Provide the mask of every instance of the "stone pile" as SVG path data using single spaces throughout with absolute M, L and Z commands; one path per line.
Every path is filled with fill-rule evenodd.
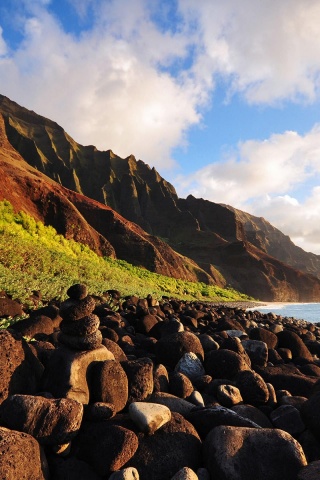
M 77 284 L 68 289 L 68 299 L 57 306 L 49 305 L 33 312 L 28 319 L 22 320 L 14 328 L 0 331 L 0 478 L 38 480 L 126 480 L 316 480 L 320 476 L 320 326 L 306 322 L 248 311 L 241 306 L 214 305 L 166 299 L 158 301 L 149 296 L 145 300 L 132 296 L 122 301 L 118 292 L 110 291 L 119 307 L 115 313 L 105 297 L 91 297 L 83 284 Z M 28 342 L 23 338 L 34 333 L 34 339 Z
M 92 350 L 101 346 L 102 340 L 102 335 L 99 329 L 100 323 L 99 317 L 93 314 L 96 304 L 93 298 L 89 296 L 85 285 L 81 284 L 76 284 L 69 288 L 67 292 L 70 298 L 61 304 L 60 311 L 60 315 L 63 319 L 60 324 L 60 333 L 58 337 L 59 342 L 72 349 L 79 350 Z

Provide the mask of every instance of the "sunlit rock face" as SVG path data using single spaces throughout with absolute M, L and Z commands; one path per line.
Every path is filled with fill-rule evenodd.
M 74 141 L 58 124 L 18 105 L 0 94 L 0 132 L 1 166 L 3 174 L 0 179 L 0 197 L 10 200 L 16 209 L 23 209 L 38 219 L 53 226 L 63 235 L 89 245 L 97 253 L 116 257 L 164 275 L 223 286 L 229 285 L 260 300 L 271 301 L 320 301 L 320 257 L 304 251 L 292 243 L 290 239 L 263 219 L 253 216 L 229 206 L 194 198 L 191 194 L 185 199 L 178 198 L 175 188 L 154 169 L 132 155 L 124 159 L 110 151 L 99 151 L 93 146 L 83 146 Z

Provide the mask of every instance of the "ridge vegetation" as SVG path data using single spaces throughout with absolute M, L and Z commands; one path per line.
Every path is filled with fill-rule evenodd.
M 162 295 L 192 300 L 193 299 L 209 301 L 244 301 L 253 299 L 230 288 L 226 289 L 198 282 L 190 282 L 153 273 L 145 269 L 134 266 L 122 260 L 116 260 L 109 257 L 100 257 L 87 246 L 73 240 L 69 240 L 58 234 L 52 226 L 47 226 L 22 211 L 15 213 L 11 203 L 5 200 L 0 202 L 0 288 L 21 301 L 26 301 L 34 290 L 40 290 L 45 301 L 54 298 L 62 300 L 66 298 L 66 291 L 69 285 L 79 282 L 86 283 L 90 291 L 100 295 L 108 289 L 115 289 L 120 291 L 122 295 L 130 295 L 135 294 L 143 298 L 149 294 L 160 299 Z

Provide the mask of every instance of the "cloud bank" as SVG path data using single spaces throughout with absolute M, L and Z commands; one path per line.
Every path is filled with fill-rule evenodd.
M 202 124 L 218 80 L 225 87 L 225 100 L 231 102 L 235 95 L 252 105 L 273 105 L 285 107 L 287 102 L 310 104 L 319 101 L 320 65 L 320 4 L 318 0 L 223 0 L 153 0 L 64 0 L 70 15 L 66 20 L 55 8 L 56 0 L 13 0 L 0 8 L 0 93 L 56 121 L 81 144 L 95 144 L 100 149 L 112 149 L 123 158 L 132 153 L 161 171 L 176 167 L 173 152 L 175 148 L 187 144 L 189 128 Z M 227 203 L 265 217 L 306 249 L 320 252 L 319 211 L 319 154 L 320 126 L 302 135 L 296 132 L 281 132 L 261 141 L 252 140 L 238 144 L 219 161 L 199 169 L 191 176 L 178 177 L 178 192 L 182 195 L 190 192 L 221 203 Z M 10 42 L 5 32 L 9 27 L 16 35 L 15 45 Z

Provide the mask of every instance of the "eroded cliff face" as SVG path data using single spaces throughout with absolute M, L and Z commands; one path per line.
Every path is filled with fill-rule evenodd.
M 157 171 L 132 155 L 124 159 L 110 151 L 98 151 L 94 146 L 83 146 L 77 143 L 57 124 L 19 106 L 5 97 L 0 96 L 0 111 L 3 116 L 3 136 L 14 153 L 39 175 L 50 177 L 51 187 L 59 190 L 76 211 L 90 226 L 93 230 L 112 246 L 113 254 L 134 264 L 144 266 L 150 270 L 176 277 L 198 280 L 223 286 L 227 284 L 259 299 L 271 301 L 311 301 L 320 299 L 320 281 L 313 276 L 320 276 L 320 257 L 307 253 L 292 243 L 290 239 L 263 219 L 257 218 L 228 206 L 188 196 L 185 200 L 178 198 L 174 187 L 159 175 Z M 60 205 L 53 209 L 52 204 L 63 200 L 50 201 L 51 208 L 43 201 L 42 214 L 46 210 L 45 220 L 69 234 L 68 205 L 64 208 Z M 28 197 L 27 203 L 34 197 L 31 192 L 21 190 L 17 196 Z M 58 224 L 58 210 L 64 211 L 63 219 Z

